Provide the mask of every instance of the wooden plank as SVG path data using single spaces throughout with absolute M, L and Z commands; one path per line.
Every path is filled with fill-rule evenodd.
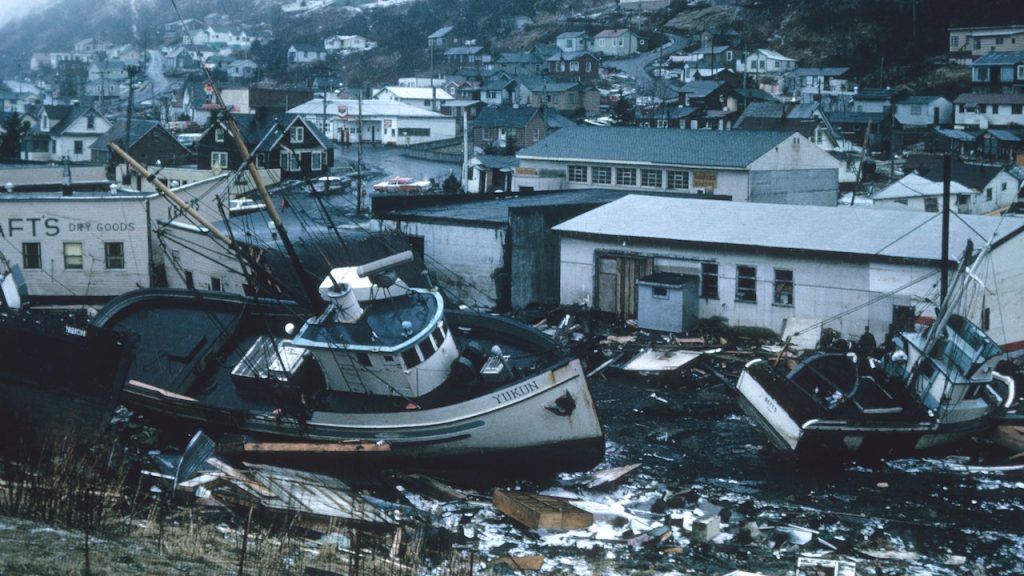
M 540 571 L 545 559 L 543 556 L 535 555 L 529 556 L 515 556 L 517 557 L 508 556 L 502 557 L 492 562 L 491 566 L 495 566 L 499 564 L 503 564 L 517 571 Z
M 529 528 L 536 529 L 547 529 L 564 530 L 579 529 L 589 527 L 593 522 L 593 515 L 574 506 L 564 499 L 523 492 L 512 492 L 496 489 L 494 493 L 494 504 L 500 511 Z
M 390 452 L 390 445 L 386 443 L 374 443 L 354 442 L 330 443 L 272 442 L 247 442 L 237 446 L 222 446 L 222 451 L 232 453 L 304 453 L 308 454 L 323 453 Z

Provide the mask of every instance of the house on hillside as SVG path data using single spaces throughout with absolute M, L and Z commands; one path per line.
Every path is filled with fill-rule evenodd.
M 603 30 L 594 36 L 593 41 L 593 50 L 611 58 L 619 58 L 637 53 L 638 49 L 638 36 L 630 30 L 625 28 L 621 29 L 609 29 Z
M 593 46 L 593 38 L 584 31 L 570 31 L 559 34 L 556 38 L 556 44 L 559 49 L 564 52 L 585 52 L 591 50 Z
M 485 51 L 483 47 L 475 44 L 459 46 L 446 49 L 444 52 L 444 61 L 449 67 L 456 68 L 464 66 L 471 66 L 489 63 L 492 59 L 491 55 Z
M 501 107 L 489 106 L 480 111 L 471 128 L 470 145 L 476 147 L 515 151 L 534 144 L 560 129 L 576 125 L 574 123 L 551 108 L 527 106 L 505 106 Z
M 969 93 L 960 95 L 954 102 L 954 126 L 959 129 L 987 129 L 991 127 L 1011 127 L 1024 125 L 1024 93 L 995 93 L 981 94 Z
M 561 81 L 572 80 L 582 82 L 595 80 L 599 77 L 600 61 L 592 52 L 562 52 L 548 58 L 545 63 L 547 67 L 547 76 Z
M 912 172 L 875 193 L 871 197 L 873 207 L 888 209 L 905 209 L 928 212 L 938 212 L 943 211 L 944 183 L 930 180 Z M 976 192 L 953 180 L 950 184 L 951 205 L 950 212 L 977 214 L 972 208 L 972 200 Z
M 948 126 L 953 124 L 953 104 L 942 96 L 923 96 L 908 96 L 895 102 L 895 120 L 906 129 L 929 129 L 936 126 Z
M 569 117 L 596 116 L 600 110 L 600 96 L 596 88 L 590 85 L 577 82 L 559 82 L 543 77 L 534 77 L 524 76 L 519 78 L 519 93 L 517 101 L 523 104 L 536 107 L 550 107 Z
M 460 43 L 459 39 L 454 32 L 454 26 L 444 26 L 427 36 L 427 48 L 430 53 L 438 56 L 444 53 L 448 48 L 456 46 Z
M 596 188 L 662 192 L 712 194 L 729 197 L 736 201 L 835 206 L 838 194 L 838 161 L 798 133 L 695 130 L 653 130 L 641 128 L 579 126 L 562 129 L 516 154 L 520 163 L 513 181 L 515 191 Z
M 357 35 L 335 35 L 327 37 L 324 41 L 324 49 L 330 52 L 336 52 L 349 53 L 367 50 L 370 46 L 365 37 Z
M 1020 51 L 1024 46 L 1024 25 L 1010 25 L 1008 26 L 971 27 L 952 27 L 948 28 L 949 40 L 949 61 L 960 64 L 969 65 L 976 59 L 992 53 Z
M 68 158 L 73 162 L 87 162 L 91 160 L 90 146 L 101 136 L 111 128 L 111 123 L 93 107 L 80 105 L 70 106 L 44 106 L 40 114 L 40 119 L 29 139 L 39 141 L 35 144 L 30 144 L 30 159 L 52 161 Z M 41 151 L 43 141 L 48 141 L 49 147 L 47 152 Z
M 760 48 L 743 56 L 742 65 L 738 70 L 752 76 L 756 79 L 769 76 L 775 78 L 781 92 L 782 75 L 797 69 L 797 61 L 774 50 L 764 48 Z
M 580 304 L 627 319 L 637 318 L 637 281 L 653 273 L 675 273 L 698 284 L 697 318 L 721 317 L 731 327 L 745 326 L 767 328 L 781 335 L 787 322 L 797 319 L 820 321 L 845 337 L 857 337 L 867 325 L 880 342 L 890 328 L 912 330 L 916 318 L 933 314 L 937 280 L 942 266 L 941 219 L 930 213 L 838 207 L 764 205 L 667 197 L 626 196 L 553 227 L 560 237 L 560 305 Z M 1024 285 L 1014 279 L 1024 276 L 1024 219 L 962 215 L 950 221 L 950 254 L 957 255 L 971 242 L 976 246 L 992 241 L 991 263 L 981 275 L 985 286 L 999 286 L 969 312 L 1007 351 L 1024 347 Z
M 893 93 L 891 89 L 887 88 L 862 88 L 855 93 L 852 98 L 853 102 L 851 111 L 861 113 L 876 114 L 891 113 L 892 105 Z
M 499 55 L 494 61 L 492 65 L 494 68 L 512 75 L 528 74 L 529 75 L 540 75 L 544 69 L 544 60 L 533 52 L 506 52 Z
M 324 61 L 327 55 L 326 51 L 309 44 L 294 44 L 289 46 L 287 53 L 287 62 L 289 66 L 299 66 L 315 64 Z
M 783 87 L 783 93 L 791 97 L 798 102 L 821 102 L 827 110 L 831 108 L 830 103 L 851 99 L 854 93 L 853 85 L 849 78 L 849 67 L 798 67 L 782 75 Z
M 1017 92 L 1024 90 L 1024 44 L 1017 51 L 1009 52 L 990 52 L 976 59 L 971 65 L 972 91 L 978 93 L 994 93 Z

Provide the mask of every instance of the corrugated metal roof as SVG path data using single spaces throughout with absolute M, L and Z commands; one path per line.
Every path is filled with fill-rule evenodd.
M 1024 51 L 1008 52 L 1001 52 L 991 51 L 973 61 L 972 66 L 1010 65 L 1016 64 L 1024 60 Z
M 898 210 L 862 209 L 847 206 L 827 207 L 711 201 L 630 195 L 554 227 L 557 231 L 570 235 L 583 234 L 607 237 L 648 239 L 655 241 L 681 242 L 713 247 L 734 246 L 762 250 L 768 248 L 907 259 L 941 260 L 941 214 Z M 971 238 L 976 244 L 993 238 L 1003 239 L 1024 229 L 1024 218 L 956 215 L 951 220 L 951 246 L 955 254 Z
M 889 185 L 872 196 L 873 200 L 890 200 L 906 198 L 932 196 L 944 196 L 944 183 L 939 181 L 933 181 L 916 174 L 912 173 Z M 975 194 L 972 190 L 956 181 L 952 181 L 950 187 L 951 195 L 970 195 Z
M 790 137 L 794 133 L 693 130 L 663 130 L 627 127 L 595 127 L 577 126 L 562 129 L 516 154 L 520 158 L 543 159 L 588 160 L 702 167 L 744 168 Z

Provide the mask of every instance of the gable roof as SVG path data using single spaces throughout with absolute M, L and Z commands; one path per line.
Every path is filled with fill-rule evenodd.
M 951 179 L 975 190 L 980 190 L 994 178 L 1001 170 L 1001 165 L 971 164 L 955 159 L 951 163 Z M 943 176 L 943 155 L 931 154 L 912 154 L 907 156 L 904 167 L 905 172 L 915 171 L 920 175 L 930 180 L 942 182 Z
M 896 105 L 928 105 L 935 101 L 943 98 L 942 96 L 912 95 L 913 96 L 908 96 L 896 101 Z
M 959 104 L 1020 104 L 1024 103 L 1024 94 L 1018 93 L 984 93 L 980 94 L 972 93 L 965 93 L 957 97 L 954 103 Z
M 849 71 L 849 67 L 799 67 L 789 72 L 788 75 L 797 76 L 814 76 L 837 77 L 845 75 Z
M 427 39 L 437 39 L 442 38 L 447 35 L 454 30 L 454 26 L 446 26 L 441 28 L 440 28 L 429 35 Z
M 694 80 L 683 85 L 679 90 L 680 93 L 686 93 L 693 97 L 700 98 L 706 97 L 718 90 L 722 88 L 727 87 L 727 83 L 723 81 L 707 80 Z
M 126 119 L 120 119 L 105 133 L 98 138 L 90 145 L 90 149 L 101 150 L 107 150 L 108 145 L 112 142 L 117 143 L 127 150 L 141 139 L 152 130 L 160 126 L 158 121 L 133 118 L 131 128 L 131 141 L 121 144 L 126 135 L 127 122 Z M 187 155 L 188 151 L 173 137 L 169 139 L 173 141 L 182 149 L 182 153 Z
M 872 200 L 892 200 L 919 197 L 932 197 L 944 195 L 944 182 L 930 180 L 915 173 L 911 173 L 879 191 L 872 196 Z M 951 194 L 956 196 L 967 195 L 972 195 L 976 192 L 953 180 L 950 187 Z
M 606 29 L 602 31 L 595 35 L 595 38 L 614 38 L 619 37 L 625 35 L 630 32 L 628 29 L 622 28 L 624 29 Z
M 879 258 L 941 261 L 941 213 L 895 210 L 859 209 L 846 206 L 830 207 L 713 201 L 655 196 L 630 195 L 558 225 L 553 229 L 561 233 L 675 242 L 716 248 L 737 247 L 762 251 L 766 248 L 815 253 L 845 254 Z M 950 246 L 959 251 L 971 238 L 976 244 L 994 239 L 996 245 L 1024 230 L 1024 218 L 994 218 L 986 216 L 956 215 L 950 222 Z
M 560 130 L 518 153 L 519 158 L 570 160 L 580 160 L 736 168 L 744 168 L 793 135 L 792 133 L 695 130 L 653 130 L 648 128 L 575 126 Z
M 1017 64 L 1024 61 L 1024 51 L 1008 52 L 991 51 L 973 61 L 972 66 L 1012 65 Z
M 445 89 L 438 87 L 415 87 L 393 86 L 386 86 L 376 93 L 379 95 L 384 92 L 389 92 L 400 99 L 425 100 L 450 100 L 454 98 Z
M 65 116 L 55 124 L 51 124 L 49 133 L 56 135 L 62 134 L 79 118 L 91 114 L 99 118 L 105 118 L 91 106 L 72 106 Z M 49 110 L 46 112 L 49 114 Z

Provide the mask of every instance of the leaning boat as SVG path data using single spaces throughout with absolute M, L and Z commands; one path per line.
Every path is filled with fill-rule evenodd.
M 448 309 L 438 291 L 412 287 L 395 278 L 390 269 L 412 257 L 407 253 L 360 267 L 334 268 L 318 289 L 327 304 L 324 312 L 307 318 L 292 302 L 186 290 L 145 290 L 128 293 L 110 302 L 93 320 L 94 326 L 137 337 L 136 361 L 122 399 L 127 406 L 157 422 L 241 438 L 254 458 L 261 449 L 309 461 L 319 456 L 338 462 L 343 453 L 362 462 L 461 471 L 525 465 L 532 471 L 588 469 L 603 459 L 604 437 L 580 361 L 543 333 L 500 316 Z
M 97 326 L 90 326 L 84 313 L 67 310 L 33 309 L 25 301 L 27 295 L 17 267 L 0 260 L 0 431 L 5 449 L 69 438 L 88 441 L 105 430 L 115 410 L 133 358 L 132 342 L 129 338 Z
M 952 286 L 933 323 L 921 333 L 913 332 L 897 335 L 881 361 L 849 354 L 816 352 L 786 373 L 766 360 L 748 362 L 736 385 L 741 406 L 767 433 L 774 444 L 784 451 L 834 456 L 906 454 L 938 448 L 993 428 L 994 418 L 1004 412 L 1015 400 L 1014 381 L 995 370 L 1004 352 L 978 325 L 956 310 L 973 280 L 969 246 Z

